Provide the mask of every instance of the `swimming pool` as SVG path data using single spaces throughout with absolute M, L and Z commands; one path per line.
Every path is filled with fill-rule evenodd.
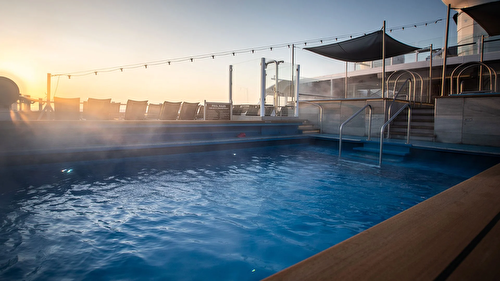
M 0 279 L 87 280 L 259 280 L 298 262 L 350 237 L 462 181 L 478 172 L 474 170 L 433 169 L 432 163 L 386 164 L 382 168 L 338 159 L 336 149 L 322 146 L 290 145 L 214 152 L 75 163 L 17 167 L 2 171 L 2 191 L 0 203 Z

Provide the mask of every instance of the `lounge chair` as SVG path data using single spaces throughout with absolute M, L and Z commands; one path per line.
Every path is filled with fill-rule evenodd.
M 148 103 L 148 101 L 140 101 L 128 100 L 127 103 L 124 120 L 144 120 Z
M 110 119 L 109 113 L 109 109 L 111 101 L 111 99 L 99 99 L 89 98 L 84 107 L 83 114 L 84 112 L 84 118 L 88 120 L 106 120 Z
M 243 113 L 243 109 L 242 105 L 233 105 L 233 109 L 232 114 L 235 115 L 241 115 Z
M 121 103 L 111 102 L 108 109 L 108 115 L 110 119 L 120 119 L 120 109 Z
M 294 115 L 293 108 L 292 106 L 285 106 L 281 108 L 280 112 L 280 116 L 289 116 L 289 113 L 291 117 L 292 116 Z
M 161 102 L 160 104 L 149 104 L 148 107 L 146 119 L 159 119 L 162 107 L 162 106 Z
M 183 102 L 181 106 L 180 112 L 179 115 L 179 120 L 195 120 L 196 115 L 199 103 L 195 103 Z
M 162 106 L 161 111 L 159 118 L 161 120 L 177 120 L 181 103 L 182 102 L 171 102 L 165 101 Z
M 273 114 L 275 108 L 272 106 L 265 106 L 265 116 L 274 116 L 277 114 L 275 112 L 274 115 Z
M 80 98 L 68 98 L 54 97 L 54 103 L 55 119 L 60 120 L 80 120 Z
M 259 113 L 260 105 L 249 105 L 248 109 L 246 113 L 246 116 L 259 116 Z
M 203 105 L 199 105 L 197 110 L 196 117 L 194 117 L 198 120 L 203 120 L 204 118 L 204 107 Z

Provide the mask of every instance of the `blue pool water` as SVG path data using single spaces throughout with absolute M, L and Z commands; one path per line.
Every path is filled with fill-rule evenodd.
M 0 206 L 0 280 L 259 280 L 298 262 L 354 235 L 472 176 L 476 171 L 433 170 L 428 164 L 402 165 L 385 164 L 382 168 L 337 159 L 337 150 L 318 146 L 292 145 L 216 152 L 65 164 L 56 164 L 11 168 L 0 172 L 2 179 Z

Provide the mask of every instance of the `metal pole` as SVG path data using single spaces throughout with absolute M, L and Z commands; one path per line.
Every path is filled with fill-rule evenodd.
M 292 44 L 291 47 L 292 48 L 291 53 L 291 75 L 290 92 L 290 97 L 294 98 L 294 69 L 295 61 L 294 44 Z
M 295 94 L 295 117 L 299 117 L 299 93 L 300 75 L 300 65 L 298 65 L 297 64 L 296 69 Z
M 384 99 L 385 95 L 385 71 L 386 67 L 385 60 L 385 39 L 386 25 L 386 21 L 383 21 L 383 28 L 382 47 L 382 73 L 382 96 Z
M 233 103 L 232 97 L 233 91 L 233 83 L 232 79 L 233 73 L 233 65 L 229 65 L 229 94 L 230 112 L 230 119 L 232 119 Z
M 277 61 L 276 60 L 275 78 L 275 84 L 274 101 L 274 111 L 276 116 L 278 112 L 279 99 L 278 86 L 279 79 L 278 78 L 278 76 L 279 62 Z
M 448 42 L 449 32 L 450 12 L 451 8 L 451 4 L 448 4 L 447 13 L 447 20 L 446 27 L 445 40 L 443 56 L 442 78 L 441 85 L 441 96 L 444 96 L 445 88 L 446 72 L 447 56 Z
M 333 79 L 330 79 L 330 97 L 333 98 Z
M 345 68 L 345 98 L 347 98 L 348 92 L 348 62 L 345 62 L 346 67 Z
M 47 73 L 47 104 L 50 105 L 51 95 L 51 73 Z
M 431 103 L 432 87 L 432 75 L 433 57 L 432 55 L 433 51 L 433 44 L 431 44 L 430 47 L 430 60 L 429 73 L 429 77 L 428 94 L 428 103 Z
M 265 58 L 261 58 L 261 92 L 260 111 L 260 115 L 261 117 L 265 116 L 265 103 L 266 79 L 266 65 Z
M 482 35 L 481 38 L 480 58 L 480 62 L 483 63 L 484 45 L 484 35 Z M 479 91 L 482 91 L 482 83 L 483 69 L 482 65 L 480 65 L 479 82 Z M 492 88 L 491 90 L 493 90 Z

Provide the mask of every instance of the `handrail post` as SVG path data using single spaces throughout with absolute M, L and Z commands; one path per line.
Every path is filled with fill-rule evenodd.
M 410 136 L 411 120 L 411 110 L 412 110 L 410 106 L 408 106 L 408 111 L 407 120 L 408 118 L 407 125 L 407 139 L 406 144 L 409 144 L 410 142 Z
M 371 105 L 367 105 L 369 109 L 369 119 L 368 123 L 369 121 L 368 128 L 368 137 L 367 139 L 368 141 L 371 140 L 371 133 L 372 117 L 372 109 Z

